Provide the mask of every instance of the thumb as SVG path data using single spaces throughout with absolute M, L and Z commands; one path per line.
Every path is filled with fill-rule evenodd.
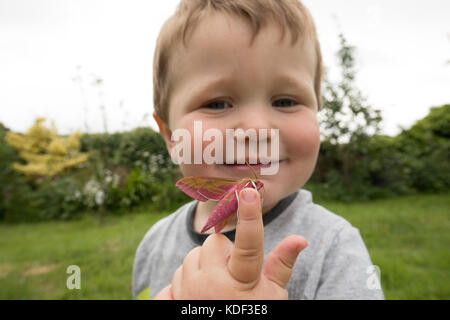
M 294 264 L 300 252 L 307 247 L 308 243 L 304 237 L 296 235 L 291 235 L 282 240 L 268 255 L 265 262 L 263 273 L 268 279 L 276 283 L 284 289 L 289 281 L 291 276 Z

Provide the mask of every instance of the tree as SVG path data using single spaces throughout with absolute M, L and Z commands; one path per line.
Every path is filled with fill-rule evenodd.
M 379 125 L 382 119 L 380 111 L 374 109 L 366 103 L 365 99 L 355 83 L 356 74 L 355 65 L 355 47 L 350 45 L 342 33 L 339 34 L 340 44 L 340 48 L 336 54 L 339 62 L 340 70 L 340 79 L 336 84 L 325 77 L 322 97 L 323 103 L 323 107 L 320 114 L 321 136 L 322 144 L 328 146 L 336 152 L 337 164 L 335 164 L 337 170 L 337 174 L 342 176 L 346 191 L 350 191 L 352 178 L 351 180 L 352 171 L 358 159 L 364 156 L 364 145 L 370 136 L 379 133 Z M 326 175 L 323 171 L 330 168 L 324 168 L 321 164 L 319 156 L 318 171 L 318 175 L 322 177 Z
M 340 44 L 340 48 L 336 55 L 339 61 L 341 80 L 335 84 L 326 77 L 324 78 L 323 102 L 323 108 L 321 114 L 321 128 L 322 140 L 327 141 L 333 144 L 353 142 L 363 137 L 375 134 L 379 132 L 379 125 L 382 119 L 380 110 L 376 110 L 366 103 L 365 99 L 355 83 L 356 74 L 355 65 L 355 47 L 348 44 L 343 34 L 339 34 Z
M 76 166 L 84 162 L 88 159 L 88 153 L 79 153 L 81 132 L 76 132 L 68 137 L 64 137 L 58 136 L 54 124 L 51 129 L 46 127 L 41 123 L 45 121 L 45 118 L 38 118 L 30 129 L 24 135 L 11 132 L 7 132 L 5 140 L 9 145 L 17 149 L 20 157 L 24 160 L 25 165 L 17 162 L 13 163 L 13 168 L 17 171 L 29 177 L 39 176 L 40 177 L 51 177 L 60 174 L 66 169 Z

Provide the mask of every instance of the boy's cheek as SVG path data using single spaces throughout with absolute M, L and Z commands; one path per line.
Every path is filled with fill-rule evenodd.
M 293 155 L 304 157 L 313 156 L 318 153 L 320 145 L 320 133 L 318 125 L 311 123 L 306 123 L 298 125 L 281 138 L 286 142 L 285 145 Z

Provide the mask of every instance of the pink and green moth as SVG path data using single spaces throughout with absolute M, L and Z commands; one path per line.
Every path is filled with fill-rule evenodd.
M 256 174 L 250 166 L 256 179 L 247 178 L 239 179 L 233 179 L 210 177 L 198 177 L 192 176 L 183 178 L 177 181 L 176 186 L 186 194 L 194 199 L 204 202 L 210 200 L 219 201 L 215 208 L 211 213 L 207 221 L 201 231 L 202 234 L 213 226 L 218 234 L 238 210 L 239 191 L 249 186 L 258 190 L 263 188 L 263 182 L 257 179 Z M 247 160 L 245 164 L 249 165 Z

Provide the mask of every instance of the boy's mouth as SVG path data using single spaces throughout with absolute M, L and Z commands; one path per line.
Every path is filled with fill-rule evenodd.
M 224 165 L 228 168 L 241 171 L 250 171 L 252 167 L 252 169 L 256 170 L 257 169 L 264 168 L 268 168 L 275 164 L 277 161 L 279 165 L 281 163 L 285 160 L 280 160 L 278 161 L 272 160 L 268 163 L 267 164 L 263 164 L 258 160 L 256 164 L 250 163 L 248 159 L 246 159 L 249 164 L 250 165 L 244 164 L 238 164 L 236 160 L 235 163 L 230 164 L 224 163 Z

